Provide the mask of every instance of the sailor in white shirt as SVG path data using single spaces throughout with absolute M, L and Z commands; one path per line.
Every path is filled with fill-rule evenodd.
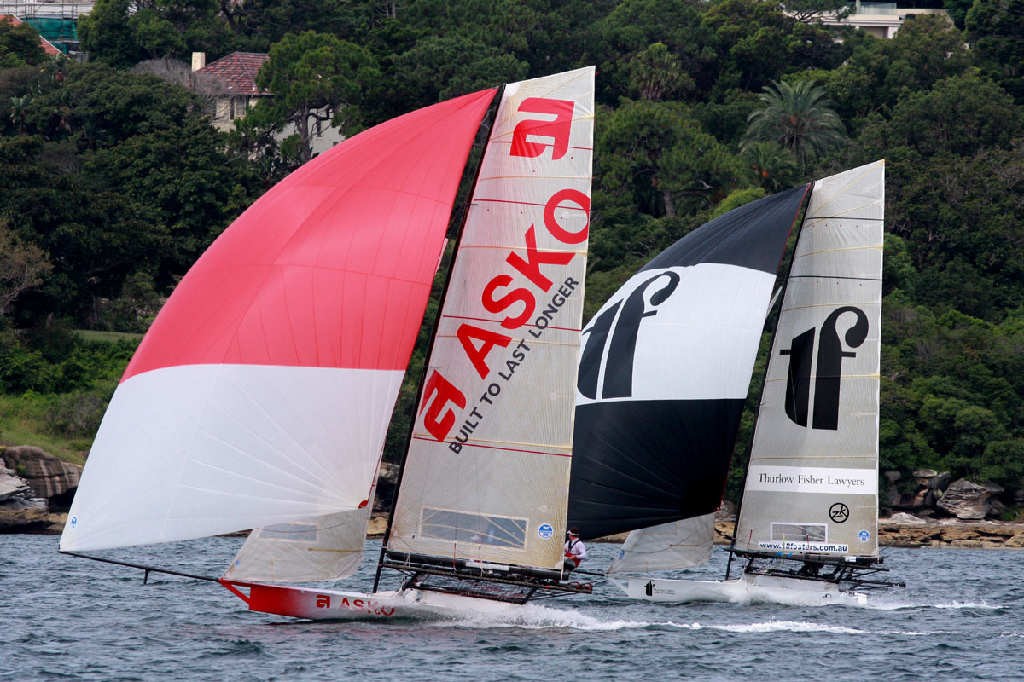
M 563 570 L 566 575 L 579 566 L 582 561 L 586 560 L 587 556 L 585 545 L 579 537 L 579 529 L 573 528 L 567 532 L 567 539 L 564 546 L 564 557 Z

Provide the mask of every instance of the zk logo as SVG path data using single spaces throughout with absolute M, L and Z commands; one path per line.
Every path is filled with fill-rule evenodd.
M 632 393 L 633 367 L 638 333 L 643 319 L 658 314 L 658 307 L 667 301 L 679 285 L 680 275 L 671 271 L 666 271 L 642 281 L 630 294 L 601 313 L 582 332 L 584 338 L 578 377 L 578 389 L 583 396 L 592 399 L 631 397 Z
M 814 353 L 816 330 L 811 328 L 792 339 L 790 348 L 781 351 L 781 355 L 789 356 L 788 378 L 785 401 L 785 411 L 791 420 L 801 426 L 807 426 L 809 409 L 812 413 L 812 429 L 838 430 L 838 424 L 842 357 L 856 357 L 854 352 L 843 349 L 843 340 L 849 349 L 858 348 L 865 340 L 869 327 L 868 318 L 860 308 L 844 306 L 832 312 L 822 324 L 815 362 L 813 369 L 817 377 L 812 377 L 812 360 Z M 857 320 L 846 332 L 842 341 L 836 329 L 837 320 L 845 313 L 853 313 Z M 813 408 L 810 399 L 812 378 L 814 382 Z

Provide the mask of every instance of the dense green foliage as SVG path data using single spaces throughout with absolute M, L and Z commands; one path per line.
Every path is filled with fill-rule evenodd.
M 598 65 L 598 116 L 587 310 L 589 314 L 639 266 L 709 217 L 780 188 L 883 157 L 888 163 L 881 444 L 883 469 L 934 468 L 1003 484 L 1008 502 L 1024 485 L 1024 56 L 1024 0 L 946 2 L 956 25 L 936 16 L 916 16 L 891 41 L 823 27 L 808 17 L 832 0 L 803 0 L 788 16 L 767 0 L 607 0 L 572 4 L 547 0 L 353 0 L 339 4 L 314 0 L 242 0 L 232 3 L 167 0 L 99 0 L 79 29 L 93 61 L 79 65 L 43 60 L 17 31 L 0 29 L 0 269 L 0 385 L 4 405 L 18 404 L 70 438 L 83 437 L 130 353 L 131 341 L 107 347 L 68 333 L 70 327 L 141 332 L 187 266 L 250 201 L 306 156 L 268 141 L 287 121 L 302 129 L 314 110 L 330 109 L 347 132 L 472 89 L 589 64 Z M 257 107 L 230 138 L 213 132 L 198 100 L 178 86 L 121 70 L 149 57 L 185 59 L 195 49 L 216 58 L 238 48 L 272 54 L 259 80 L 279 95 L 272 106 Z M 397 420 L 405 423 L 418 372 L 407 380 Z M 0 441 L 15 431 L 7 415 L 0 415 Z M 392 434 L 389 457 L 399 450 L 402 437 Z

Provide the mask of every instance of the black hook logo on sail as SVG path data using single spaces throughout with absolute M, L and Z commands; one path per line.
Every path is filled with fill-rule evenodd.
M 850 348 L 857 348 L 863 343 L 868 333 L 869 323 L 866 314 L 857 307 L 844 306 L 832 312 L 822 324 L 816 359 L 816 374 L 813 406 L 812 429 L 838 430 L 839 404 L 841 385 L 841 365 L 843 357 L 855 357 L 855 352 L 843 350 L 843 344 L 836 329 L 836 322 L 841 315 L 848 312 L 854 313 L 858 319 L 845 333 L 845 343 Z M 812 356 L 816 330 L 812 328 L 793 338 L 789 349 L 779 352 L 790 357 L 784 410 L 792 421 L 802 426 L 807 426 L 812 374 Z
M 664 271 L 644 281 L 622 301 L 617 302 L 595 318 L 583 332 L 585 339 L 579 367 L 578 388 L 581 394 L 591 399 L 628 397 L 632 395 L 633 366 L 638 332 L 643 319 L 658 314 L 657 307 L 664 303 L 678 287 L 681 276 L 671 271 Z M 602 389 L 599 396 L 598 389 L 605 347 L 608 351 L 604 367 Z M 648 289 L 656 282 L 667 277 L 668 281 L 648 296 Z

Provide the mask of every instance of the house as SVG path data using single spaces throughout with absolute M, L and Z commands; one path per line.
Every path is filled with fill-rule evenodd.
M 212 121 L 214 126 L 221 130 L 233 130 L 235 120 L 242 117 L 263 99 L 273 97 L 273 93 L 260 89 L 256 84 L 256 77 L 260 69 L 269 59 L 269 55 L 262 53 L 234 52 L 207 65 L 205 53 L 193 52 L 192 57 L 192 70 L 191 86 L 194 91 L 211 99 Z M 325 151 L 344 139 L 338 130 L 317 121 L 311 144 L 313 156 Z M 295 133 L 294 127 L 289 125 L 279 134 L 281 139 Z
M 231 130 L 234 126 L 234 120 L 242 117 L 262 98 L 272 96 L 269 92 L 260 90 L 256 84 L 256 76 L 259 70 L 270 56 L 263 53 L 234 52 L 207 65 L 205 53 L 195 52 L 192 56 L 193 89 L 199 93 L 211 97 L 213 125 L 222 130 Z
M 834 16 L 823 15 L 820 19 L 821 23 L 828 26 L 849 26 L 861 29 L 866 33 L 875 37 L 885 39 L 893 38 L 905 21 L 917 15 L 930 14 L 943 15 L 953 25 L 945 9 L 932 9 L 900 8 L 896 2 L 862 2 L 858 0 L 854 5 L 853 11 L 843 19 L 839 19 Z

